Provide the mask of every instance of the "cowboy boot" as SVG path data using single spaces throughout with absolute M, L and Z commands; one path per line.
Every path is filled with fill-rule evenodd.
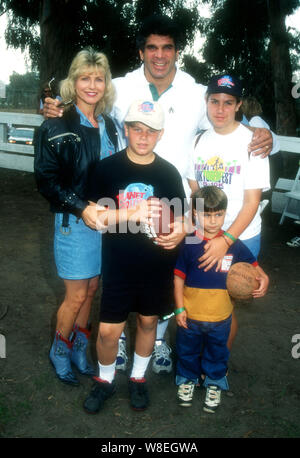
M 51 362 L 54 367 L 57 376 L 62 382 L 73 385 L 78 386 L 79 382 L 72 370 L 71 365 L 71 351 L 73 344 L 72 342 L 63 338 L 59 331 L 56 331 L 55 337 L 50 351 L 49 357 Z
M 82 375 L 86 375 L 91 376 L 95 375 L 95 370 L 87 360 L 87 350 L 88 342 L 91 332 L 91 331 L 87 329 L 81 328 L 75 324 L 73 331 L 75 336 L 72 349 L 71 356 L 71 361 Z

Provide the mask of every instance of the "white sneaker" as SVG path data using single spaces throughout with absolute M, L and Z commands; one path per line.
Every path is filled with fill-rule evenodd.
M 118 351 L 116 363 L 116 370 L 126 371 L 127 366 L 128 358 L 126 351 L 126 339 L 122 338 L 120 338 L 119 341 Z
M 179 385 L 177 396 L 179 400 L 179 405 L 183 406 L 184 407 L 190 407 L 192 404 L 193 395 L 194 391 L 195 385 L 192 381 Z
M 211 413 L 215 413 L 216 409 L 217 409 L 221 402 L 221 389 L 217 387 L 218 386 L 209 385 L 206 390 L 206 395 L 203 410 L 206 412 Z
M 166 344 L 165 340 L 156 340 L 155 343 L 153 353 L 153 358 L 152 367 L 153 371 L 157 374 L 170 373 L 172 369 L 172 360 L 170 356 L 171 352 L 172 352 L 171 348 Z
M 300 247 L 300 237 L 295 237 L 290 240 L 291 241 L 286 242 L 287 245 L 291 247 Z

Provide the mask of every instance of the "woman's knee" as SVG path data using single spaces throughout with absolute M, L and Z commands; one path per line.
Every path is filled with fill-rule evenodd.
M 85 282 L 80 282 L 80 284 L 75 283 L 75 281 L 73 285 L 67 284 L 66 292 L 64 301 L 67 306 L 75 311 L 79 311 L 82 306 L 86 300 L 88 296 L 88 283 L 87 281 Z
M 89 281 L 87 295 L 90 297 L 94 297 L 98 289 L 99 282 L 99 278 L 98 277 L 94 277 Z

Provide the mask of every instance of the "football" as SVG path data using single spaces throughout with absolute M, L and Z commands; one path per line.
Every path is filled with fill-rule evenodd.
M 152 221 L 153 225 L 145 223 L 141 223 L 141 231 L 145 234 L 150 238 L 154 238 L 158 237 L 162 235 L 168 235 L 173 232 L 173 228 L 170 228 L 168 225 L 174 222 L 174 214 L 172 210 L 169 206 L 163 199 L 159 199 L 155 197 L 150 197 L 146 200 L 154 200 L 160 203 L 161 207 L 158 215 L 152 217 Z
M 259 283 L 256 279 L 257 273 L 253 265 L 244 262 L 240 262 L 232 265 L 229 270 L 227 276 L 226 284 L 229 295 L 233 298 L 239 300 L 246 300 L 252 298 L 252 292 L 259 287 Z

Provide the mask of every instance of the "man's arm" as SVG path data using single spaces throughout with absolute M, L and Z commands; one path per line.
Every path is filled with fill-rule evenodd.
M 63 115 L 64 109 L 63 107 L 59 107 L 62 101 L 48 97 L 45 100 L 43 110 L 43 115 L 46 119 L 49 118 L 53 118 L 60 117 Z
M 273 146 L 273 138 L 271 133 L 269 129 L 263 128 L 256 128 L 249 126 L 244 126 L 252 131 L 253 135 L 251 143 L 249 144 L 248 151 L 249 152 L 256 156 L 261 154 L 263 159 L 268 156 L 272 150 Z

